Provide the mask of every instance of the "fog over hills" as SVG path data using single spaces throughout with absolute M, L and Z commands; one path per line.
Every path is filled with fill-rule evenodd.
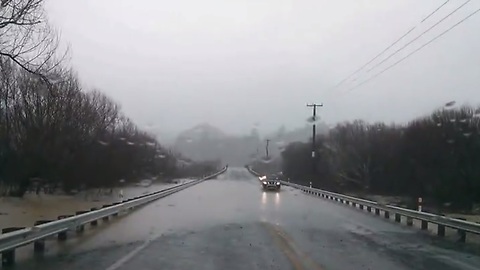
M 297 141 L 306 141 L 310 140 L 312 132 L 312 125 L 305 125 L 304 127 L 292 130 L 288 130 L 282 126 L 277 131 L 262 137 L 256 128 L 252 128 L 248 134 L 244 135 L 231 135 L 224 131 L 205 122 L 179 134 L 173 145 L 174 150 L 194 160 L 200 161 L 205 160 L 220 160 L 233 166 L 242 166 L 259 157 L 265 156 L 267 143 L 266 140 L 269 139 L 268 150 L 270 156 L 278 156 L 284 147 L 289 143 Z M 328 128 L 325 124 L 321 123 L 317 125 L 317 133 L 327 132 Z

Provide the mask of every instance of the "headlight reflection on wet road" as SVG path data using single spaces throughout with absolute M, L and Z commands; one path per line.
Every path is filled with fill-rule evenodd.
M 278 206 L 280 205 L 280 195 L 278 192 L 274 194 L 269 194 L 268 192 L 264 191 L 263 190 L 261 198 L 261 202 L 262 206 L 264 206 L 268 204 L 270 202 L 274 202 L 275 205 Z

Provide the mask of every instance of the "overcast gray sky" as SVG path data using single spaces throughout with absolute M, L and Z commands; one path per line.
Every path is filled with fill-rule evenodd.
M 248 133 L 255 122 L 261 122 L 260 130 L 265 133 L 284 124 L 290 128 L 303 126 L 311 111 L 305 107 L 307 102 L 323 102 L 325 106 L 319 112 L 327 123 L 360 118 L 371 121 L 405 121 L 427 113 L 449 100 L 477 105 L 480 99 L 480 12 L 433 43 L 372 81 L 349 92 L 350 88 L 403 57 L 480 7 L 480 1 L 474 0 L 385 63 L 370 72 L 359 72 L 357 82 L 348 82 L 338 88 L 331 88 L 376 55 L 412 27 L 417 26 L 408 36 L 385 54 L 384 58 L 427 29 L 444 16 L 462 4 L 465 0 L 452 0 L 425 22 L 419 22 L 446 0 L 235 0 L 177 0 L 173 1 L 155 0 L 48 0 L 47 7 L 52 22 L 62 32 L 62 38 L 72 49 L 72 63 L 85 86 L 99 88 L 123 106 L 125 112 L 141 126 L 151 123 L 158 127 L 161 134 L 173 134 L 199 123 L 208 122 L 230 133 Z

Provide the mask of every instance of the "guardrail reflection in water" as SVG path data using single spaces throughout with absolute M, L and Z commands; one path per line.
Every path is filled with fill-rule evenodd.
M 459 219 L 447 217 L 430 213 L 413 210 L 390 205 L 380 204 L 374 201 L 367 200 L 341 194 L 318 189 L 283 181 L 280 181 L 282 185 L 290 186 L 299 189 L 308 194 L 328 199 L 364 210 L 368 212 L 373 212 L 380 217 L 382 213 L 384 218 L 390 219 L 391 214 L 394 218 L 395 222 L 401 223 L 403 216 L 407 226 L 413 226 L 414 219 L 421 222 L 420 230 L 429 230 L 429 224 L 435 224 L 437 227 L 436 235 L 440 237 L 445 237 L 445 228 L 451 228 L 457 230 L 458 242 L 465 242 L 468 233 L 480 235 L 480 224 Z M 260 176 L 260 174 L 256 172 L 249 167 L 247 167 L 250 173 L 256 176 Z
M 79 211 L 74 215 L 67 215 L 59 216 L 57 221 L 43 220 L 35 222 L 34 227 L 24 228 L 19 227 L 11 228 L 3 228 L 0 237 L 0 250 L 2 257 L 2 266 L 5 267 L 13 265 L 15 261 L 15 249 L 19 247 L 34 243 L 34 253 L 43 253 L 45 249 L 45 239 L 56 235 L 59 241 L 65 241 L 67 238 L 67 232 L 73 230 L 81 233 L 84 229 L 85 225 L 90 224 L 90 226 L 97 226 L 99 220 L 108 221 L 111 216 L 117 216 L 121 213 L 128 211 L 160 198 L 164 197 L 222 174 L 227 170 L 227 166 L 220 171 L 207 177 L 151 193 L 139 196 L 116 203 L 105 205 L 100 209 L 93 208 L 88 211 Z

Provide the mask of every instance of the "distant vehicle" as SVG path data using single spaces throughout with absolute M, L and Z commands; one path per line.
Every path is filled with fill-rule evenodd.
M 281 187 L 281 183 L 279 181 L 271 179 L 272 178 L 267 178 L 267 176 L 263 176 L 258 178 L 260 179 L 258 180 L 262 181 L 262 186 L 263 190 L 272 190 L 279 191 Z

